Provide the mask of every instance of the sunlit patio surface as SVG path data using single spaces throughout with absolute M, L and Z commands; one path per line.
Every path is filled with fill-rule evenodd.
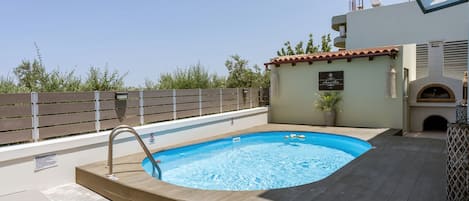
M 440 201 L 445 199 L 445 191 L 446 181 L 445 177 L 446 157 L 445 140 L 424 138 L 402 137 L 399 130 L 389 129 L 367 129 L 361 128 L 327 127 L 270 124 L 226 134 L 220 137 L 260 131 L 275 130 L 310 131 L 342 134 L 367 140 L 375 147 L 325 179 L 306 185 L 288 188 L 263 191 L 233 192 L 214 192 L 183 188 L 161 182 L 156 180 L 152 181 L 142 178 L 142 183 L 148 184 L 142 188 L 143 192 L 165 197 L 176 200 L 260 200 L 296 200 L 300 201 L 309 200 L 377 200 Z M 105 180 L 106 178 L 101 176 L 106 170 L 99 165 L 103 162 L 79 167 L 80 171 L 85 172 L 95 178 Z M 125 175 L 132 180 L 120 179 L 119 183 L 129 187 L 135 185 L 142 186 L 139 182 L 138 176 L 134 170 L 135 176 Z M 142 157 L 137 154 L 116 159 L 117 161 L 135 163 L 135 158 Z M 48 196 L 54 198 L 53 193 Z M 150 185 L 154 183 L 159 185 Z

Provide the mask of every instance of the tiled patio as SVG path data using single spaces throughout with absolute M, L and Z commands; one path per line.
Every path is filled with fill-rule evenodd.
M 378 136 L 368 141 L 376 148 L 366 153 L 329 177 L 321 181 L 303 186 L 279 190 L 271 190 L 259 196 L 271 200 L 275 200 L 304 201 L 308 200 L 323 201 L 348 201 L 352 200 L 365 201 L 438 201 L 445 200 L 445 194 L 446 180 L 445 176 L 446 152 L 445 141 L 436 139 L 420 138 L 412 138 L 396 136 L 391 136 L 396 131 L 391 130 L 386 133 Z

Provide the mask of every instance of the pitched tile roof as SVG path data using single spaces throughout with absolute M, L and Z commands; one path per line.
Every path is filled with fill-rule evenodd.
M 310 62 L 319 61 L 329 61 L 341 59 L 349 59 L 363 57 L 386 56 L 396 56 L 399 50 L 398 46 L 387 46 L 385 47 L 380 47 L 359 49 L 338 51 L 336 52 L 324 52 L 309 54 L 282 56 L 271 59 L 270 63 L 265 63 L 266 66 L 273 64 L 278 65 L 288 63 Z

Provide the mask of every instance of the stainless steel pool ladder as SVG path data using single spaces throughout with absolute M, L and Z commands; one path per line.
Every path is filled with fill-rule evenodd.
M 156 169 L 158 173 L 158 177 L 161 181 L 162 175 L 161 170 L 148 149 L 141 138 L 135 130 L 135 129 L 127 125 L 122 125 L 115 127 L 111 132 L 109 136 L 108 149 L 108 160 L 107 162 L 109 170 L 109 174 L 107 175 L 110 179 L 114 180 L 118 178 L 114 176 L 113 171 L 113 142 L 116 136 L 122 133 L 128 132 L 129 133 L 133 134 L 139 143 L 141 147 L 152 164 L 153 168 L 152 169 L 152 176 L 155 177 L 155 169 Z

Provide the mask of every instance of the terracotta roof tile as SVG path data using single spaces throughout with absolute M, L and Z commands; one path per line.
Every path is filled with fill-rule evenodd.
M 272 64 L 276 64 L 276 65 L 288 63 L 308 62 L 330 60 L 344 59 L 348 59 L 361 57 L 384 56 L 395 56 L 399 50 L 398 46 L 388 46 L 384 47 L 380 47 L 359 49 L 349 50 L 345 50 L 334 52 L 322 52 L 311 54 L 292 55 L 286 56 L 282 56 L 271 59 L 270 63 L 265 63 L 266 66 Z

